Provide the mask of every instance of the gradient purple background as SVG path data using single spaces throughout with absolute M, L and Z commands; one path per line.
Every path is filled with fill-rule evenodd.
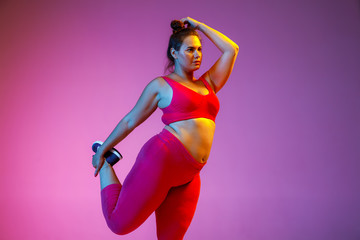
M 147 83 L 156 77 L 164 74 L 166 48 L 170 31 L 170 20 L 190 16 L 222 32 L 239 45 L 240 51 L 232 74 L 227 84 L 218 94 L 221 104 L 212 151 L 208 163 L 202 172 L 202 189 L 196 214 L 185 239 L 304 240 L 335 239 L 360 240 L 360 18 L 358 1 L 249 0 L 243 1 L 164 1 L 48 1 L 37 2 L 0 1 L 0 108 L 1 152 L 0 239 L 155 239 L 154 214 L 136 231 L 126 236 L 116 236 L 107 228 L 101 212 L 99 178 L 94 178 L 90 146 L 94 140 L 104 140 L 123 116 L 131 110 Z M 125 158 L 115 168 L 121 181 L 125 177 L 145 141 L 162 130 L 161 111 L 157 111 L 117 146 Z M 220 51 L 203 35 L 204 60 L 196 78 L 206 71 L 220 55 Z

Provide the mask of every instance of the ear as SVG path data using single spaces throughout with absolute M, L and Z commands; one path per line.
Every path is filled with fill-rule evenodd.
M 173 47 L 172 49 L 171 47 L 170 52 L 174 59 L 177 59 L 177 52 Z

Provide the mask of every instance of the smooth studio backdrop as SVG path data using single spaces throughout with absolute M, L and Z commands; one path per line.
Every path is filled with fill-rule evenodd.
M 94 140 L 105 140 L 116 125 L 133 107 L 147 83 L 164 73 L 167 43 L 171 33 L 170 20 L 189 16 L 225 34 L 240 46 L 240 50 L 233 72 L 224 88 L 218 94 L 221 107 L 216 123 L 217 127 L 210 157 L 201 174 L 202 186 L 197 211 L 185 239 L 194 240 L 323 240 L 360 240 L 360 66 L 360 26 L 359 1 L 341 0 L 280 0 L 166 1 L 15 1 L 5 0 L 0 2 L 0 188 L 0 239 L 68 239 L 156 239 L 154 214 L 137 231 L 125 236 L 116 236 L 107 227 L 101 212 L 99 178 L 94 178 L 90 146 Z M 157 111 L 117 146 L 125 158 L 115 168 L 121 181 L 125 178 L 143 144 L 162 129 L 161 110 Z M 220 51 L 203 35 L 203 63 L 196 77 L 207 71 L 220 55 Z

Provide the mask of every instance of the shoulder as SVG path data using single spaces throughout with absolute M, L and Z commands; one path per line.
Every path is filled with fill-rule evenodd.
M 153 90 L 158 89 L 159 89 L 163 86 L 164 86 L 166 82 L 165 81 L 160 75 L 159 77 L 157 77 L 149 81 L 146 87 L 148 88 L 155 89 Z
M 163 94 L 168 92 L 170 87 L 166 81 L 162 76 L 160 76 L 153 79 L 147 84 L 146 89 L 147 89 L 152 92 L 156 92 L 158 95 L 162 96 Z
M 208 71 L 204 73 L 199 79 L 202 79 L 207 82 L 210 87 L 211 87 L 215 94 L 217 93 L 215 86 L 211 80 L 209 75 Z
M 151 80 L 148 84 L 149 87 L 160 90 L 163 88 L 167 86 L 167 82 L 166 81 L 162 76 L 159 76 Z
M 147 88 L 151 88 L 150 92 L 151 91 L 155 93 L 156 93 L 156 97 L 159 103 L 159 107 L 163 105 L 163 101 L 167 102 L 169 97 L 172 97 L 171 88 L 167 81 L 161 76 L 155 78 L 148 83 Z

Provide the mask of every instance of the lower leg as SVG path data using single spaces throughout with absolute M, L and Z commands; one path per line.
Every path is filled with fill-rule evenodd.
M 101 190 L 108 186 L 108 185 L 115 184 L 120 184 L 120 182 L 117 177 L 114 170 L 110 164 L 109 164 L 105 161 L 102 167 L 99 172 L 100 178 L 100 182 Z

